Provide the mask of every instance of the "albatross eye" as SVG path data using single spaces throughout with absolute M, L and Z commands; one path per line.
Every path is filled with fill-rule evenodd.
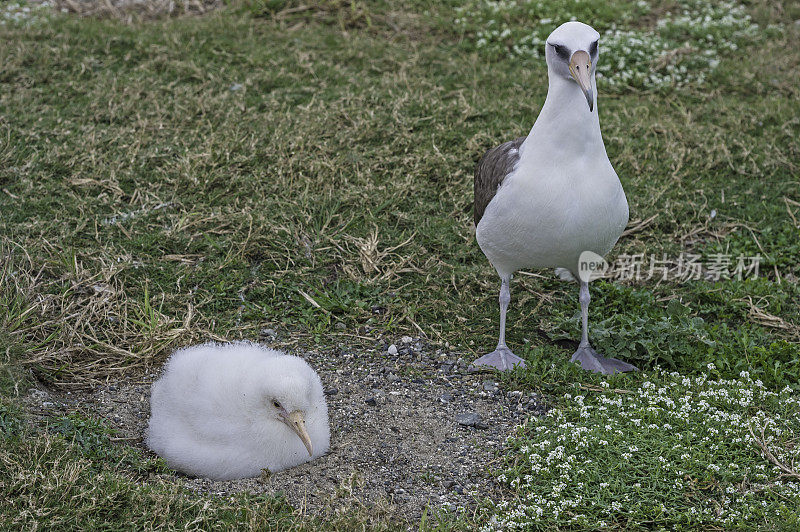
M 567 47 L 559 44 L 551 44 L 555 50 L 556 54 L 561 58 L 565 60 L 569 59 L 569 51 Z
M 272 400 L 272 404 L 275 408 L 280 409 L 281 407 L 281 405 L 278 400 L 274 399 Z

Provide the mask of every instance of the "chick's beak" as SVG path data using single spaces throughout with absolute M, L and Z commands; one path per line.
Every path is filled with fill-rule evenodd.
M 572 56 L 569 65 L 569 69 L 572 76 L 579 85 L 584 93 L 591 113 L 593 110 L 593 92 L 591 84 L 591 59 L 588 53 L 582 50 L 577 50 Z
M 308 452 L 309 456 L 313 456 L 313 450 L 310 437 L 306 429 L 304 417 L 301 411 L 297 410 L 287 415 L 282 416 L 282 420 L 289 428 L 293 430 L 302 441 Z

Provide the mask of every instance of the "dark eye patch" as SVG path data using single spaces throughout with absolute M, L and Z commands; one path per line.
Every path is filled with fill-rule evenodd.
M 594 41 L 590 46 L 589 49 L 589 53 L 591 57 L 592 57 L 596 56 L 598 48 L 598 41 Z
M 551 44 L 555 50 L 557 55 L 561 58 L 565 60 L 569 59 L 570 53 L 569 55 L 569 51 L 567 47 L 559 44 Z

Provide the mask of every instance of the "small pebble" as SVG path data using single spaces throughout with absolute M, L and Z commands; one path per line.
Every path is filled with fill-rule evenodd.
M 368 405 L 372 406 L 376 406 L 382 404 L 386 402 L 386 398 L 383 391 L 379 389 L 372 389 L 373 395 L 369 396 L 365 401 Z
M 453 398 L 452 394 L 447 393 L 443 393 L 439 398 L 439 400 L 443 403 L 448 403 L 452 402 Z
M 336 388 L 329 388 L 331 389 L 327 389 L 324 391 L 325 395 L 335 395 L 340 391 Z
M 466 413 L 459 414 L 456 416 L 456 420 L 460 425 L 465 426 L 479 428 L 483 429 L 488 427 L 482 420 L 480 415 L 471 411 Z
M 339 330 L 343 330 L 346 329 L 346 324 L 345 324 L 342 322 L 338 322 L 335 324 L 335 328 Z
M 404 344 L 408 344 L 412 342 L 413 340 L 413 338 L 409 336 L 404 336 L 401 338 L 401 342 Z
M 398 353 L 398 349 L 396 345 L 395 344 L 391 344 L 393 345 L 390 345 L 387 351 L 389 355 L 395 355 Z
M 42 400 L 48 397 L 49 397 L 49 393 L 45 391 L 33 388 L 30 392 L 31 397 Z

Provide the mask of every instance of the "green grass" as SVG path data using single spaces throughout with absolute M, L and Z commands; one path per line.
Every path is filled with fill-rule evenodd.
M 157 476 L 165 469 L 159 462 L 111 445 L 107 433 L 98 421 L 72 415 L 54 420 L 49 433 L 1 433 L 0 460 L 3 466 L 0 478 L 4 497 L 0 507 L 0 518 L 7 529 L 26 529 L 34 527 L 63 530 L 113 530 L 176 529 L 229 530 L 233 527 L 263 530 L 316 530 L 323 526 L 338 530 L 350 530 L 363 526 L 363 522 L 344 517 L 324 524 L 312 518 L 303 518 L 281 498 L 242 494 L 226 497 L 191 495 L 169 476 Z M 5 410 L 0 410 L 1 427 L 5 426 Z
M 27 529 L 37 527 L 53 530 L 141 530 L 162 529 L 229 530 L 233 528 L 252 530 L 348 530 L 369 529 L 393 530 L 397 527 L 387 520 L 354 512 L 349 515 L 329 517 L 325 520 L 305 515 L 290 506 L 281 495 L 268 496 L 243 493 L 230 496 L 192 493 L 170 474 L 161 460 L 146 457 L 139 451 L 126 446 L 112 444 L 110 438 L 114 433 L 100 420 L 76 413 L 49 418 L 45 427 L 35 428 L 19 410 L 0 403 L 0 486 L 4 496 L 0 506 L 0 516 L 4 529 Z
M 0 391 L 11 402 L 35 377 L 57 387 L 81 386 L 157 368 L 170 348 L 210 337 L 255 339 L 265 326 L 285 331 L 295 344 L 310 345 L 385 335 L 420 334 L 471 359 L 495 345 L 498 279 L 476 245 L 471 226 L 471 170 L 484 149 L 528 132 L 544 99 L 546 70 L 541 59 L 476 46 L 478 25 L 452 23 L 464 14 L 455 4 L 336 2 L 307 3 L 250 1 L 207 16 L 124 25 L 116 21 L 57 17 L 48 23 L 0 25 L 0 236 Z M 599 108 L 608 153 L 627 191 L 635 231 L 621 239 L 613 254 L 762 254 L 760 279 L 677 282 L 597 282 L 592 285 L 591 333 L 598 348 L 634 360 L 647 374 L 610 379 L 617 387 L 634 390 L 650 379 L 669 379 L 653 372 L 657 366 L 695 379 L 715 364 L 714 379 L 737 379 L 744 370 L 774 393 L 800 382 L 800 224 L 800 141 L 796 7 L 790 3 L 752 1 L 744 8 L 763 31 L 735 50 L 725 50 L 713 71 L 683 87 L 600 86 Z M 49 491 L 49 478 L 68 478 L 79 501 L 77 523 L 115 528 L 130 519 L 149 519 L 176 528 L 195 520 L 281 525 L 267 514 L 299 526 L 306 524 L 281 502 L 240 498 L 231 501 L 189 496 L 167 482 L 143 481 L 136 464 L 85 455 L 78 440 L 38 429 L 3 449 L 5 468 L 3 515 L 25 516 L 21 501 L 28 501 L 56 525 L 74 514 Z M 502 377 L 509 384 L 561 397 L 580 384 L 596 386 L 603 381 L 568 365 L 570 350 L 557 341 L 578 338 L 577 288 L 546 277 L 518 276 L 513 283 L 508 343 L 530 362 L 530 370 Z M 670 2 L 653 2 L 630 13 L 622 1 L 603 8 L 580 1 L 574 14 L 605 29 L 623 11 L 627 27 L 645 32 Z M 624 527 L 690 526 L 688 505 L 677 505 L 655 521 L 652 505 L 628 517 Z M 588 474 L 627 485 L 635 472 L 609 468 L 599 461 Z M 797 516 L 779 512 L 780 497 L 765 499 L 771 512 L 759 524 L 774 529 Z M 587 510 L 588 521 L 620 526 L 619 515 Z M 649 432 L 648 459 L 659 456 L 669 443 Z M 732 450 L 735 460 L 767 462 L 751 448 Z M 535 426 L 520 431 L 517 445 L 539 441 Z M 526 33 L 527 18 L 506 18 L 515 36 Z M 82 497 L 81 482 L 113 499 Z M 556 411 L 570 416 L 575 404 L 563 400 Z M 508 501 L 528 493 L 510 485 Z M 141 517 L 131 517 L 135 507 L 153 507 Z M 15 424 L 3 409 L 3 432 Z M 162 509 L 177 507 L 172 522 Z M 662 497 L 661 483 L 647 497 Z

